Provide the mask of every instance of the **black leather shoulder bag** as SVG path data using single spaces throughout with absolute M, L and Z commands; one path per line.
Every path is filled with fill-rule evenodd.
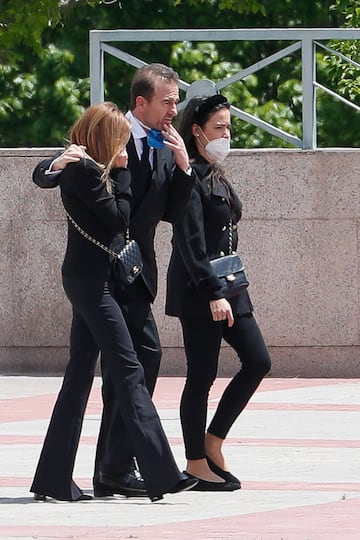
M 229 226 L 229 254 L 210 260 L 211 267 L 215 275 L 218 277 L 222 284 L 221 291 L 225 298 L 230 298 L 239 295 L 241 291 L 248 287 L 249 283 L 246 275 L 244 266 L 238 254 L 232 251 L 232 222 L 230 219 Z

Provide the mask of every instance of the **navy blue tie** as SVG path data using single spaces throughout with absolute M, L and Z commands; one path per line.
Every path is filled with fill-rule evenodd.
M 144 181 L 144 185 L 146 186 L 151 177 L 152 171 L 149 159 L 149 146 L 147 141 L 147 137 L 143 137 L 142 140 L 141 138 L 143 147 L 140 162 L 141 171 L 141 175 Z

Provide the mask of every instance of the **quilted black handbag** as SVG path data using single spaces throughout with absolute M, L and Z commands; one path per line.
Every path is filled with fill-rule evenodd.
M 115 280 L 119 283 L 124 285 L 133 283 L 133 282 L 140 274 L 142 272 L 143 264 L 141 253 L 138 245 L 135 240 L 127 240 L 127 242 L 122 250 L 114 258 L 112 262 L 112 270 Z
M 210 261 L 211 266 L 214 273 L 219 279 L 222 285 L 221 292 L 225 298 L 231 298 L 240 294 L 240 292 L 249 286 L 249 283 L 246 275 L 244 266 L 238 254 L 232 251 L 232 223 L 230 220 L 229 227 L 229 254 L 217 258 Z
M 127 285 L 133 283 L 137 277 L 141 274 L 143 267 L 143 263 L 140 249 L 136 241 L 129 238 L 129 231 L 127 230 L 125 234 L 125 245 L 121 251 L 117 253 L 92 237 L 81 228 L 70 215 L 65 209 L 65 211 L 69 219 L 76 229 L 86 238 L 97 246 L 105 251 L 112 256 L 111 265 L 111 270 L 115 281 L 120 285 Z
M 236 296 L 244 289 L 248 287 L 249 283 L 246 276 L 244 267 L 239 256 L 235 253 L 233 254 L 227 255 L 214 259 L 210 261 L 214 274 L 218 277 L 222 284 L 221 292 L 225 298 L 230 298 Z

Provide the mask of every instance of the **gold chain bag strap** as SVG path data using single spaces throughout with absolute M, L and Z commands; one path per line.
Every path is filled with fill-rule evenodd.
M 66 210 L 65 210 L 67 217 L 79 233 L 91 242 L 106 252 L 114 258 L 111 262 L 113 275 L 115 280 L 118 284 L 125 285 L 133 283 L 137 277 L 141 274 L 143 267 L 143 263 L 140 249 L 136 241 L 129 238 L 129 231 L 127 228 L 125 235 L 125 247 L 118 253 L 117 253 L 94 238 L 87 233 L 80 227 Z
M 232 251 L 232 221 L 230 220 L 228 225 L 229 233 L 229 254 L 210 260 L 211 267 L 214 273 L 219 279 L 222 285 L 221 292 L 225 298 L 231 298 L 240 294 L 240 292 L 249 286 L 249 283 L 246 275 L 244 266 L 238 254 Z

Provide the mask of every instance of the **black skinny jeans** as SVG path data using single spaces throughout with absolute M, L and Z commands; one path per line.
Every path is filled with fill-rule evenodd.
M 189 460 L 202 459 L 206 457 L 204 440 L 207 420 L 208 397 L 210 389 L 217 375 L 219 353 L 222 338 L 236 351 L 241 363 L 241 368 L 230 382 L 223 394 L 207 431 L 221 439 L 225 439 L 232 425 L 244 408 L 271 366 L 271 362 L 269 354 L 254 316 L 235 317 L 234 325 L 229 329 L 226 321 L 215 322 L 209 318 L 181 318 L 185 350 L 187 361 L 187 374 L 185 386 L 181 398 L 180 413 L 186 456 Z

